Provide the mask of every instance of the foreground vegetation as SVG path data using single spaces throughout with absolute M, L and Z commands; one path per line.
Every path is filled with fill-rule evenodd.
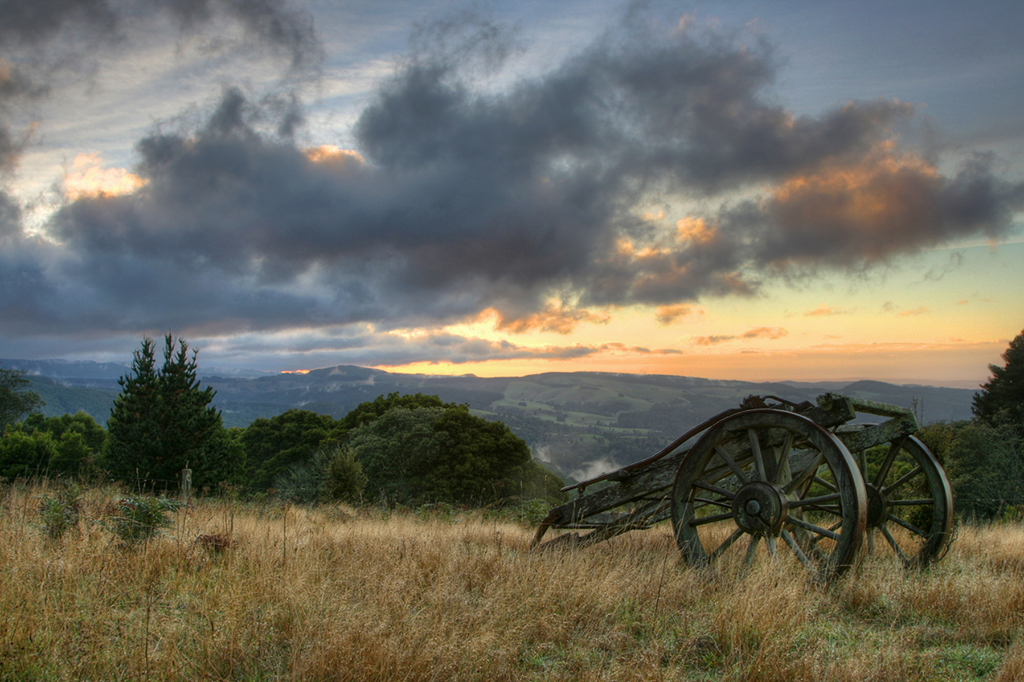
M 125 542 L 110 518 L 124 518 L 116 489 L 93 488 L 73 497 L 45 485 L 3 487 L 0 502 L 0 679 L 307 680 L 566 680 L 570 679 L 893 680 L 1013 680 L 1024 675 L 1024 532 L 1018 523 L 962 527 L 948 556 L 928 573 L 904 572 L 886 557 L 868 559 L 828 590 L 807 585 L 799 573 L 768 566 L 737 582 L 710 579 L 681 565 L 668 528 L 630 534 L 585 550 L 564 553 L 528 551 L 532 529 L 498 513 L 456 512 L 446 505 L 404 515 L 376 509 L 251 505 L 229 500 L 199 500 L 186 510 L 166 506 L 171 525 L 147 540 Z M 54 500 L 73 500 L 74 517 L 62 532 L 52 532 Z

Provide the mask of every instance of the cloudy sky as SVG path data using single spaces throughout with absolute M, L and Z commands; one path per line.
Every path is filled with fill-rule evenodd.
M 0 357 L 127 361 L 143 336 L 181 335 L 200 351 L 200 366 L 278 371 L 351 364 L 401 371 L 487 375 L 589 370 L 760 380 L 873 379 L 975 388 L 1024 324 L 1024 166 L 1024 2 L 692 2 L 528 1 L 467 4 L 429 0 L 0 0 Z

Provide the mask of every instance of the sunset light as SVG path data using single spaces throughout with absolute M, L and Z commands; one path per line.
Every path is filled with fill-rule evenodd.
M 0 60 L 0 358 L 69 358 L 103 361 L 129 356 L 140 338 L 174 332 L 202 351 L 202 362 L 226 371 L 293 372 L 347 365 L 407 373 L 501 375 L 579 371 L 676 374 L 714 379 L 814 382 L 862 379 L 975 388 L 1024 325 L 1024 137 L 1020 125 L 1023 49 L 1010 6 L 986 3 L 954 15 L 926 5 L 702 3 L 494 3 L 462 10 L 440 3 L 321 4 L 286 0 L 255 9 L 244 3 L 138 3 L 133 0 L 37 21 L 27 14 L 4 15 Z
M 70 202 L 89 197 L 109 197 L 130 193 L 146 185 L 148 181 L 121 168 L 104 167 L 102 157 L 96 153 L 78 155 L 73 161 L 71 170 L 63 179 L 66 196 Z

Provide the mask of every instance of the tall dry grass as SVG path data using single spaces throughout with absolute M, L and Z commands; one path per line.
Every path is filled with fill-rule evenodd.
M 681 565 L 668 529 L 635 532 L 581 551 L 530 552 L 531 530 L 470 515 L 451 521 L 366 513 L 356 518 L 337 510 L 247 505 L 201 500 L 163 537 L 135 550 L 124 551 L 97 522 L 115 492 L 95 489 L 86 493 L 80 530 L 54 543 L 40 531 L 38 509 L 41 488 L 6 488 L 0 504 L 0 679 L 307 680 L 693 680 L 1019 680 L 1024 670 L 1024 529 L 1008 526 L 964 527 L 946 560 L 927 573 L 905 572 L 888 559 L 868 559 L 832 589 L 810 586 L 799 573 L 767 564 L 739 581 L 711 579 Z

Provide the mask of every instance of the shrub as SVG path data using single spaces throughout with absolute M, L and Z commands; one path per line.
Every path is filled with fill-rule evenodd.
M 312 504 L 318 502 L 332 502 L 341 501 L 353 503 L 359 503 L 367 479 L 361 465 L 347 449 L 334 445 L 320 447 L 313 452 L 309 461 L 293 464 L 285 474 L 278 477 L 274 486 L 282 499 L 295 503 Z
M 113 511 L 108 516 L 104 525 L 111 532 L 128 548 L 147 542 L 158 534 L 162 528 L 169 527 L 173 524 L 170 514 L 184 506 L 182 502 L 165 498 L 141 497 L 129 497 L 118 500 L 113 506 Z
M 79 517 L 81 506 L 79 498 L 80 492 L 77 486 L 70 486 L 63 489 L 55 496 L 43 496 L 40 505 L 40 515 L 44 533 L 51 540 L 59 540 L 69 531 L 78 528 Z

